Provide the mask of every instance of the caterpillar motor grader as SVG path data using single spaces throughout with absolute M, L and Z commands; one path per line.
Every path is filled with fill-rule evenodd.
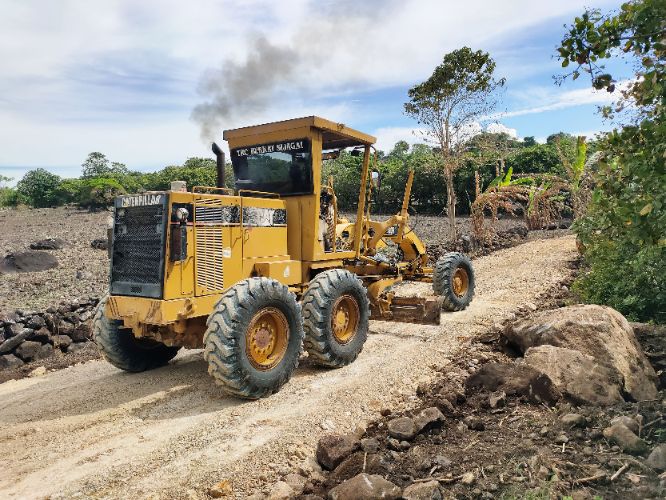
M 210 375 L 230 394 L 254 400 L 277 391 L 292 375 L 304 348 L 315 363 L 327 367 L 341 367 L 354 361 L 363 348 L 371 319 L 438 324 L 441 310 L 461 310 L 468 306 L 474 292 L 474 273 L 469 259 L 460 253 L 448 253 L 431 268 L 425 246 L 408 224 L 408 205 L 414 172 L 408 174 L 401 212 L 380 223 L 369 218 L 375 175 L 369 171 L 375 138 L 345 126 L 314 116 L 224 131 L 223 137 L 228 141 L 236 189 L 224 189 L 224 158 L 218 146 L 212 145 L 218 157 L 218 182 L 216 187 L 193 187 L 188 193 L 179 182 L 168 191 L 117 197 L 111 241 L 110 291 L 97 308 L 93 327 L 95 339 L 105 358 L 116 367 L 134 373 L 166 364 L 182 348 L 203 348 Z M 356 220 L 351 222 L 339 216 L 332 180 L 322 186 L 322 163 L 345 149 L 363 156 Z M 406 280 L 432 282 L 434 295 L 423 298 L 398 297 L 391 287 Z

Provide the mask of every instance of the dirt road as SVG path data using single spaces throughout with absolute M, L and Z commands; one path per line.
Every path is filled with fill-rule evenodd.
M 277 479 L 313 451 L 319 436 L 327 431 L 349 432 L 354 423 L 375 418 L 382 407 L 409 404 L 417 384 L 434 373 L 433 367 L 444 366 L 463 341 L 562 279 L 567 274 L 566 264 L 575 254 L 574 238 L 570 237 L 534 241 L 475 260 L 478 295 L 466 311 L 444 314 L 440 327 L 371 322 L 371 334 L 362 354 L 353 365 L 332 372 L 303 366 L 280 393 L 261 401 L 245 402 L 222 396 L 209 377 L 200 351 L 184 351 L 171 365 L 151 372 L 133 375 L 122 373 L 103 361 L 94 361 L 42 376 L 0 384 L 0 498 L 84 497 L 107 498 L 205 498 L 208 486 L 229 478 L 239 498 Z

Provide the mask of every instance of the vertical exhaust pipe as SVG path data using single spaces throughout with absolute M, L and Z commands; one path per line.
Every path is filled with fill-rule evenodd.
M 225 154 L 217 144 L 214 141 L 212 144 L 212 151 L 216 156 L 217 178 L 217 188 L 225 188 Z

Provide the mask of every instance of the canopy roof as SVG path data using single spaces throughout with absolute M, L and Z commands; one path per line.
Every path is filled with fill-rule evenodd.
M 309 127 L 321 130 L 323 133 L 323 150 L 338 149 L 355 146 L 374 144 L 377 138 L 348 127 L 341 123 L 334 122 L 315 116 L 305 117 L 234 129 L 224 131 L 223 138 L 226 140 L 244 137 L 265 135 L 264 134 L 297 128 Z

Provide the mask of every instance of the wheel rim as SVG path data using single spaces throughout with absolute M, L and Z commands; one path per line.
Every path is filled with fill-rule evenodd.
M 358 303 L 354 297 L 350 295 L 343 295 L 335 301 L 332 308 L 331 325 L 334 338 L 339 344 L 345 344 L 351 341 L 355 335 L 358 328 L 360 315 Z
M 282 361 L 287 349 L 289 334 L 289 326 L 285 315 L 278 309 L 271 307 L 266 307 L 256 313 L 249 325 L 246 336 L 246 352 L 251 363 L 257 370 L 266 371 L 272 369 Z
M 466 295 L 468 291 L 469 287 L 469 276 L 467 271 L 463 268 L 459 267 L 455 272 L 453 276 L 452 282 L 454 294 L 458 297 L 462 297 Z

